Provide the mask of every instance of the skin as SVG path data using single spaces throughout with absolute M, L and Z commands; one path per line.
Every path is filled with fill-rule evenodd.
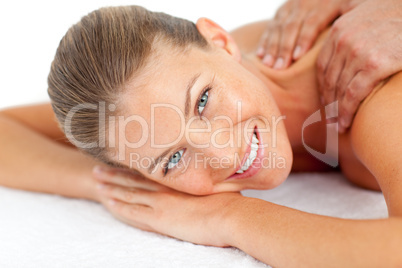
M 121 100 L 123 107 L 128 107 L 125 116 L 137 114 L 146 120 L 147 125 L 151 126 L 151 103 L 167 103 L 179 108 L 184 114 L 185 92 L 186 86 L 195 74 L 200 74 L 191 91 L 190 119 L 194 119 L 186 129 L 205 129 L 208 121 L 212 130 L 207 133 L 190 133 L 187 140 L 186 136 L 172 146 L 166 146 L 160 149 L 151 147 L 151 139 L 147 140 L 146 144 L 137 149 L 126 148 L 125 160 L 119 162 L 138 171 L 145 177 L 180 191 L 198 195 L 210 194 L 225 191 L 238 191 L 251 188 L 262 189 L 277 187 L 288 175 L 292 165 L 292 154 L 283 119 L 276 126 L 277 146 L 266 147 L 264 151 L 267 157 L 269 152 L 274 153 L 286 160 L 282 169 L 263 169 L 250 180 L 225 180 L 239 168 L 234 159 L 236 154 L 243 160 L 255 125 L 259 129 L 262 140 L 271 141 L 273 133 L 262 133 L 266 123 L 258 117 L 271 119 L 271 115 L 280 118 L 280 112 L 271 93 L 260 79 L 239 64 L 242 60 L 239 49 L 231 38 L 227 36 L 231 40 L 225 40 L 231 55 L 224 49 L 212 49 L 208 51 L 193 49 L 184 54 L 175 53 L 171 56 L 170 48 L 163 48 L 157 56 L 159 64 L 148 67 L 134 81 L 126 86 L 126 92 Z M 155 123 L 157 127 L 154 136 L 155 144 L 165 144 L 175 140 L 183 126 L 177 113 L 170 108 L 159 108 L 155 114 Z M 168 148 L 170 152 L 164 161 L 181 148 L 187 149 L 181 160 L 189 164 L 188 168 L 181 167 L 173 169 L 164 177 L 162 163 L 151 175 L 144 166 L 130 162 L 130 154 L 138 153 L 139 155 L 155 159 Z M 209 99 L 201 118 L 195 108 L 197 99 L 210 83 Z M 129 140 L 138 141 L 143 134 L 137 124 L 127 125 L 126 132 Z M 227 157 L 228 162 L 221 165 L 203 164 L 196 164 L 197 154 L 200 161 L 208 161 L 206 157 L 213 157 L 218 160 Z M 209 34 L 220 35 L 223 30 L 210 20 L 203 20 Z M 240 143 L 234 142 L 233 146 L 229 145 L 219 149 L 213 143 L 222 144 L 238 140 L 240 137 Z M 238 121 L 236 105 L 238 100 L 241 100 L 241 119 Z M 226 128 L 231 130 L 219 133 L 215 138 L 213 133 Z M 203 144 L 210 144 L 205 148 L 198 148 Z M 218 119 L 221 116 L 227 116 L 227 120 Z M 118 147 L 113 155 L 119 155 Z M 222 44 L 219 40 L 214 46 Z M 148 69 L 157 74 L 157 78 Z M 278 86 L 270 82 L 273 88 Z M 148 137 L 152 137 L 149 129 Z M 168 72 L 166 66 L 171 66 Z M 267 177 L 273 178 L 267 181 Z
M 86 198 L 100 202 L 117 218 L 133 226 L 200 244 L 237 247 L 264 262 L 276 266 L 313 266 L 333 264 L 337 266 L 396 266 L 402 263 L 399 251 L 402 245 L 402 207 L 400 178 L 402 170 L 399 164 L 402 160 L 398 145 L 402 142 L 400 135 L 402 126 L 396 123 L 402 112 L 399 108 L 402 98 L 397 89 L 402 82 L 397 74 L 377 88 L 360 108 L 350 132 L 340 136 L 340 149 L 339 156 L 342 170 L 349 179 L 366 188 L 376 189 L 380 186 L 388 205 L 390 218 L 378 220 L 347 220 L 315 215 L 291 209 L 260 200 L 241 196 L 237 191 L 246 188 L 266 189 L 274 187 L 286 177 L 291 168 L 262 170 L 254 176 L 232 182 L 223 180 L 237 169 L 207 167 L 202 176 L 195 177 L 200 170 L 190 169 L 185 176 L 177 172 L 164 180 L 157 174 L 150 175 L 141 170 L 136 173 L 102 167 L 91 170 L 96 162 L 85 157 L 61 140 L 63 136 L 58 129 L 48 104 L 44 105 L 6 110 L 0 114 L 1 145 L 4 150 L 1 159 L 6 165 L 1 169 L 0 180 L 2 185 L 15 188 L 60 194 L 65 196 Z M 184 110 L 183 91 L 194 71 L 214 72 L 217 85 L 211 92 L 209 107 L 205 107 L 205 117 L 230 112 L 231 98 L 239 96 L 245 99 L 244 120 L 260 115 L 286 115 L 287 119 L 278 124 L 280 143 L 276 150 L 289 162 L 294 171 L 310 170 L 324 170 L 325 166 L 308 155 L 301 145 L 301 123 L 320 107 L 314 63 L 325 38 L 325 32 L 311 51 L 286 71 L 275 71 L 261 64 L 253 54 L 266 22 L 253 24 L 235 31 L 231 36 L 211 21 L 201 18 L 196 25 L 213 48 L 207 52 L 192 47 L 185 56 L 172 58 L 173 53 L 161 53 L 158 76 L 171 78 L 159 81 L 145 71 L 139 81 L 155 83 L 145 88 L 129 86 L 125 98 L 130 104 L 126 109 L 126 113 L 139 112 L 147 119 L 146 110 L 137 109 L 135 94 L 143 93 L 141 101 L 146 104 L 149 99 L 146 92 L 152 92 L 154 96 L 175 104 Z M 325 122 L 306 129 L 306 140 L 312 148 L 323 149 Z M 159 119 L 170 124 L 156 134 L 156 139 L 171 138 L 178 127 L 172 116 L 166 119 L 163 111 Z M 205 154 L 223 154 L 222 149 L 206 148 Z M 144 155 L 157 155 L 146 145 L 140 149 Z M 231 148 L 229 153 L 244 152 L 244 140 L 240 147 Z M 138 132 L 127 126 L 127 132 L 134 141 Z M 65 166 L 67 160 L 72 160 L 63 174 L 58 169 Z M 197 150 L 184 141 L 179 141 L 189 150 Z M 17 169 L 21 161 L 28 164 L 26 169 Z M 256 91 L 255 95 L 244 89 L 243 85 Z M 215 122 L 214 128 L 224 127 L 223 123 Z M 198 93 L 203 83 L 193 89 Z M 224 100 L 214 105 L 214 98 Z M 174 70 L 185 72 L 180 77 Z M 248 105 L 249 101 L 263 105 Z M 202 141 L 210 137 L 197 137 Z M 197 185 L 191 183 L 192 175 Z M 202 81 L 208 84 L 211 78 Z M 38 164 L 38 153 L 42 156 Z M 192 99 L 199 95 L 192 93 Z M 162 67 L 169 63 L 169 68 Z M 289 149 L 291 145 L 293 157 Z
M 350 180 L 366 188 L 382 190 L 389 209 L 389 218 L 378 220 L 347 220 L 309 214 L 256 199 L 244 197 L 237 193 L 216 193 L 221 181 L 216 176 L 226 178 L 226 169 L 214 170 L 206 168 L 204 176 L 209 172 L 216 177 L 195 178 L 197 184 L 206 185 L 213 193 L 205 196 L 195 196 L 172 190 L 184 190 L 189 180 L 182 181 L 179 175 L 172 174 L 169 180 L 151 179 L 172 188 L 158 188 L 157 184 L 140 176 L 128 176 L 115 170 L 96 169 L 93 174 L 100 181 L 99 188 L 101 202 L 119 219 L 134 226 L 200 244 L 219 246 L 234 246 L 271 265 L 278 266 L 298 266 L 301 262 L 307 266 L 321 266 L 333 263 L 339 266 L 363 266 L 374 265 L 397 266 L 402 262 L 398 249 L 402 243 L 402 204 L 400 194 L 402 187 L 399 178 L 402 170 L 399 164 L 402 159 L 395 146 L 402 141 L 399 133 L 401 126 L 395 124 L 399 115 L 402 96 L 396 89 L 402 81 L 401 74 L 386 81 L 368 98 L 359 111 L 351 132 L 340 136 L 339 154 L 342 170 Z M 196 49 L 182 58 L 174 57 L 164 52 L 161 62 L 170 66 L 176 62 L 190 72 L 196 72 L 205 65 L 219 77 L 234 72 L 236 78 L 251 73 L 262 79 L 281 112 L 287 115 L 285 122 L 289 142 L 295 151 L 294 168 L 301 164 L 313 170 L 321 166 L 309 159 L 300 147 L 300 124 L 314 109 L 319 108 L 319 96 L 317 86 L 313 84 L 315 74 L 314 63 L 325 38 L 325 32 L 310 53 L 285 72 L 279 73 L 260 64 L 252 55 L 256 43 L 252 44 L 252 40 L 257 40 L 263 28 L 261 23 L 247 26 L 233 33 L 234 40 L 218 26 L 208 20 L 200 19 L 197 23 L 198 29 L 215 48 L 206 54 Z M 259 181 L 260 189 L 270 187 L 272 170 L 264 170 L 264 176 L 255 176 L 231 182 L 241 188 Z M 317 146 L 321 146 L 322 124 L 313 131 Z M 242 87 L 237 87 L 228 79 L 228 91 L 243 92 Z M 180 90 L 174 82 L 168 92 L 176 96 Z M 197 187 L 191 190 L 191 194 L 205 194 L 204 187 Z M 176 72 L 171 68 L 160 69 L 170 77 Z M 256 106 L 249 106 L 255 110 L 250 116 L 260 112 L 268 116 Z M 213 114 L 219 113 L 214 107 L 212 93 L 210 98 Z M 235 43 L 236 37 L 245 36 L 244 42 Z M 309 88 L 311 98 L 301 99 Z M 172 118 L 167 115 L 161 120 L 171 122 Z M 199 63 L 191 68 L 186 62 Z M 213 147 L 209 153 L 220 153 Z M 219 67 L 223 65 L 227 67 L 223 73 Z M 225 109 L 225 104 L 220 102 L 219 108 Z M 295 106 L 295 102 L 307 104 Z M 383 131 L 390 135 L 384 138 Z M 169 128 L 174 128 L 175 124 L 169 124 Z M 179 107 L 182 100 L 176 100 Z M 164 138 L 169 135 L 165 129 Z M 209 62 L 209 57 L 216 60 Z M 156 91 L 149 94 L 156 96 Z M 239 52 L 243 54 L 239 60 Z M 181 185 L 175 184 L 176 179 Z M 310 85 L 303 88 L 303 84 Z M 248 88 L 254 85 L 247 84 Z
M 399 30 L 402 25 L 402 6 L 400 1 L 394 0 L 381 1 L 377 0 L 371 0 L 363 2 L 339 18 L 332 27 L 330 36 L 319 56 L 317 63 L 320 88 L 325 103 L 330 103 L 338 99 L 340 110 L 340 131 L 344 132 L 351 125 L 353 117 L 362 101 L 373 91 L 380 81 L 402 70 L 402 47 L 399 36 Z
M 290 66 L 293 60 L 297 60 L 303 56 L 313 45 L 315 41 L 322 31 L 328 27 L 339 15 L 341 15 L 348 4 L 353 1 L 343 0 L 328 1 L 310 0 L 306 1 L 298 0 L 288 0 L 278 9 L 273 19 L 268 22 L 265 30 L 259 42 L 257 50 L 257 54 L 265 65 L 277 69 L 284 69 Z
M 151 64 L 130 83 L 126 87 L 126 92 L 121 99 L 121 105 L 126 108 L 126 117 L 135 114 L 144 118 L 148 126 L 152 126 L 150 106 L 154 103 L 167 103 L 176 107 L 184 114 L 185 87 L 195 74 L 201 74 L 191 90 L 191 107 L 190 111 L 191 125 L 183 126 L 177 113 L 170 108 L 159 108 L 155 115 L 155 125 L 159 126 L 153 135 L 155 144 L 166 144 L 176 139 L 182 127 L 187 132 L 194 128 L 205 129 L 208 120 L 212 130 L 207 133 L 190 133 L 172 146 L 161 148 L 152 147 L 150 138 L 141 148 L 126 148 L 123 161 L 118 159 L 119 145 L 112 153 L 115 160 L 129 168 L 137 170 L 142 176 L 179 191 L 197 195 L 204 195 L 227 191 L 239 191 L 245 189 L 271 189 L 281 184 L 291 171 L 309 171 L 332 170 L 328 166 L 311 156 L 306 150 L 302 141 L 302 125 L 310 115 L 321 108 L 314 70 L 314 63 L 326 34 L 323 34 L 316 46 L 305 58 L 286 71 L 276 71 L 259 64 L 258 59 L 247 51 L 252 51 L 251 44 L 237 44 L 232 37 L 212 21 L 204 19 L 199 22 L 199 30 L 206 36 L 219 36 L 212 41 L 210 50 L 191 49 L 184 54 L 171 54 L 172 48 L 161 46 L 159 54 L 154 56 L 159 64 Z M 239 169 L 234 156 L 239 155 L 241 160 L 246 155 L 251 133 L 255 126 L 260 130 L 261 143 L 266 146 L 263 157 L 267 158 L 274 153 L 285 161 L 284 168 L 264 168 L 248 179 L 227 179 Z M 341 135 L 339 156 L 342 170 L 351 179 L 363 178 L 359 174 L 366 174 L 361 185 L 371 189 L 380 190 L 375 180 L 357 159 L 351 148 L 349 135 Z M 305 135 L 306 143 L 319 151 L 325 151 L 325 122 L 306 128 Z M 148 158 L 155 159 L 168 148 L 169 153 L 162 163 L 150 175 L 147 170 L 148 165 L 143 166 L 137 161 L 132 163 L 130 155 L 137 154 Z M 262 23 L 258 23 L 239 30 L 232 35 L 247 40 L 255 39 L 260 33 Z M 163 168 L 170 156 L 180 149 L 186 150 L 181 159 L 185 164 L 179 165 L 164 176 Z M 208 101 L 200 119 L 195 102 L 207 85 L 211 85 Z M 137 123 L 126 126 L 125 132 L 128 140 L 137 141 L 144 135 Z M 271 146 L 274 132 L 263 133 L 267 123 L 260 118 L 265 118 L 271 127 L 274 125 L 272 117 L 278 118 L 282 115 L 287 118 L 279 121 L 275 132 L 277 146 Z M 210 164 L 204 165 L 196 164 L 197 153 L 205 163 L 208 157 L 221 159 L 229 156 L 228 163 L 217 165 Z M 227 120 L 216 120 L 221 116 L 227 116 L 232 124 L 232 128 L 214 137 L 214 132 L 221 129 L 230 128 Z M 212 143 L 223 144 L 241 138 L 241 144 L 229 145 L 222 149 Z M 237 120 L 237 100 L 242 100 L 241 121 Z M 210 144 L 205 148 L 198 148 L 202 144 Z M 150 127 L 146 137 L 151 137 Z M 251 30 L 252 34 L 244 34 Z M 149 62 L 157 62 L 151 58 Z M 157 74 L 157 80 L 153 73 Z
M 290 0 L 285 2 L 277 12 L 274 19 L 270 20 L 256 50 L 257 54 L 265 65 L 278 69 L 284 69 L 290 66 L 292 62 L 302 57 L 312 46 L 322 29 L 326 28 L 335 20 L 329 35 L 317 61 L 319 88 L 322 93 L 322 104 L 329 104 L 336 100 L 339 100 L 339 130 L 342 134 L 351 126 L 352 120 L 360 104 L 382 80 L 402 69 L 401 59 L 402 49 L 398 37 L 402 22 L 402 7 L 399 0 L 336 0 L 328 1 L 306 0 Z

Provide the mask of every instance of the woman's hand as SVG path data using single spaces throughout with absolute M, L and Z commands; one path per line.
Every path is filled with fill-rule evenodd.
M 229 246 L 227 236 L 230 229 L 226 225 L 225 216 L 232 209 L 236 207 L 236 202 L 238 202 L 243 198 L 240 193 L 223 193 L 206 196 L 195 196 L 179 192 L 144 178 L 139 175 L 116 169 L 95 168 L 93 173 L 95 178 L 98 182 L 99 201 L 118 219 L 132 226 L 145 230 L 162 234 L 198 244 L 208 245 L 222 247 Z
M 291 64 L 292 60 L 297 60 L 307 52 L 311 47 L 321 31 L 330 25 L 332 21 L 340 15 L 343 8 L 345 8 L 345 4 L 351 2 L 350 0 L 289 0 L 280 7 L 275 16 L 268 24 L 266 29 L 260 41 L 257 51 L 257 55 L 262 58 L 263 63 L 269 67 L 277 69 L 282 69 L 286 68 Z

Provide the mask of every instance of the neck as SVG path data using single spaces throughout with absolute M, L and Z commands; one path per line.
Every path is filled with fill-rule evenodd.
M 285 70 L 276 70 L 265 67 L 257 57 L 251 54 L 243 55 L 242 62 L 243 66 L 263 81 L 273 96 L 282 115 L 286 115 L 285 124 L 289 139 L 293 147 L 301 145 L 302 126 L 305 120 L 312 114 L 320 108 L 319 98 L 316 81 L 314 65 L 315 60 L 306 58 L 303 62 L 298 62 L 294 64 L 289 68 Z

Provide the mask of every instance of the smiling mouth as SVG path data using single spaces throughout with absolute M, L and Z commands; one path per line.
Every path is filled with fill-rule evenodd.
M 239 179 L 248 178 L 253 176 L 258 173 L 262 166 L 262 160 L 264 149 L 262 146 L 262 138 L 259 133 L 257 126 L 255 126 L 253 134 L 251 137 L 251 142 L 249 146 L 246 151 L 245 155 L 243 158 L 241 164 L 243 165 L 237 168 L 239 169 L 225 180 L 235 179 Z M 258 161 L 254 161 L 257 159 Z
M 253 135 L 251 141 L 251 149 L 246 161 L 245 161 L 243 165 L 240 169 L 235 172 L 237 174 L 241 174 L 244 172 L 246 172 L 253 163 L 257 156 L 259 141 L 256 133 L 254 129 Z

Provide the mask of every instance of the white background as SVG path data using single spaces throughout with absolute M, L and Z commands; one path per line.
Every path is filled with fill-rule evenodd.
M 152 11 L 161 11 L 179 17 L 185 18 L 195 22 L 200 17 L 208 17 L 215 21 L 225 29 L 230 30 L 246 23 L 272 17 L 277 9 L 285 0 L 266 0 L 230 1 L 208 0 L 199 1 L 169 0 L 164 1 L 148 0 L 129 1 L 125 0 L 81 0 L 57 1 L 25 0 L 23 1 L 11 1 L 1 4 L 0 33 L 0 109 L 12 106 L 38 102 L 48 101 L 47 90 L 47 77 L 51 63 L 60 40 L 71 25 L 77 22 L 84 15 L 100 7 L 122 5 L 140 5 Z

